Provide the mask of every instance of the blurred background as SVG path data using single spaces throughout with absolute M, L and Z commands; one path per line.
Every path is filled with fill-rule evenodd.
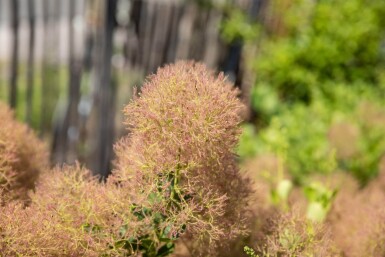
M 312 174 L 326 174 L 339 170 L 348 170 L 363 185 L 378 175 L 385 151 L 385 62 L 385 3 L 381 0 L 137 0 L 0 0 L 0 99 L 15 109 L 17 118 L 29 124 L 50 146 L 52 164 L 73 163 L 78 159 L 96 173 L 107 176 L 112 167 L 113 143 L 127 132 L 123 124 L 122 108 L 132 98 L 134 85 L 140 87 L 148 74 L 154 73 L 159 66 L 181 59 L 190 59 L 204 62 L 208 67 L 225 72 L 228 77 L 242 92 L 241 96 L 248 107 L 247 120 L 238 150 L 241 161 L 257 168 L 275 160 L 283 163 L 294 183 L 301 184 Z
M 179 59 L 191 59 L 205 62 L 209 67 L 219 70 L 226 70 L 233 81 L 239 78 L 240 46 L 227 43 L 220 36 L 220 26 L 228 7 L 235 5 L 250 8 L 254 3 L 247 1 L 230 3 L 222 2 L 214 3 L 207 1 L 144 0 L 0 0 L 0 99 L 7 102 L 15 109 L 18 118 L 26 122 L 51 144 L 52 163 L 72 163 L 76 160 L 87 163 L 90 168 L 97 173 L 107 174 L 111 168 L 112 148 L 113 142 L 127 132 L 122 123 L 123 118 L 121 111 L 131 98 L 134 86 L 141 86 L 145 76 L 155 72 L 158 67 Z

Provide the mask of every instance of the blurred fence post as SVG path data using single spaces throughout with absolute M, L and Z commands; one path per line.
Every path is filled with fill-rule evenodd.
M 79 137 L 79 121 L 78 106 L 80 99 L 80 87 L 82 67 L 82 59 L 76 55 L 75 46 L 75 40 L 74 21 L 76 10 L 76 0 L 69 0 L 68 3 L 68 69 L 68 78 L 67 98 L 66 105 L 63 111 L 63 117 L 61 122 L 62 126 L 58 128 L 57 137 L 54 138 L 53 149 L 53 155 L 55 162 L 62 163 L 74 163 L 77 158 L 77 149 L 76 144 Z
M 44 34 L 43 46 L 42 83 L 41 112 L 40 122 L 41 126 L 40 134 L 45 135 L 51 132 L 52 128 L 52 121 L 55 110 L 58 106 L 57 104 L 60 92 L 59 66 L 58 53 L 56 50 L 59 44 L 60 32 L 59 34 L 58 16 L 61 10 L 59 3 L 60 0 L 43 0 L 43 12 Z
M 18 70 L 19 48 L 19 0 L 11 0 L 11 6 L 10 4 L 11 9 L 10 14 L 11 12 L 12 21 L 11 19 L 12 33 L 13 36 L 12 41 L 12 50 L 11 67 L 9 95 L 9 103 L 12 108 L 15 108 L 17 104 L 17 86 Z
M 28 13 L 29 35 L 29 45 L 27 67 L 27 82 L 26 105 L 26 120 L 29 125 L 31 125 L 32 121 L 33 96 L 34 82 L 34 57 L 35 35 L 35 0 L 28 0 Z
M 112 81 L 112 76 L 111 63 L 113 47 L 113 36 L 116 25 L 116 14 L 117 0 L 104 0 L 104 20 L 102 30 L 98 33 L 96 49 L 98 53 L 96 67 L 95 66 L 96 72 L 96 99 L 95 103 L 96 113 L 95 131 L 93 140 L 95 140 L 95 147 L 91 157 L 91 170 L 105 178 L 109 173 L 111 168 L 110 163 L 113 153 L 115 105 L 115 90 Z

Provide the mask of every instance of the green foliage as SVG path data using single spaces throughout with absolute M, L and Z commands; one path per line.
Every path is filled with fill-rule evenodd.
M 267 85 L 261 84 L 257 87 L 253 87 L 251 93 L 251 103 L 253 108 L 259 115 L 260 122 L 262 125 L 266 125 L 271 117 L 277 114 L 281 111 L 282 105 L 279 97 L 277 91 Z
M 286 202 L 293 187 L 292 181 L 288 179 L 284 179 L 279 182 L 276 188 L 272 193 L 272 196 L 273 202 L 279 203 L 280 202 Z
M 258 257 L 258 255 L 256 255 L 254 250 L 251 248 L 247 246 L 245 246 L 244 248 L 244 252 L 249 256 L 252 257 Z
M 272 204 L 279 207 L 283 210 L 287 210 L 289 209 L 289 205 L 288 201 L 290 193 L 291 193 L 293 188 L 293 184 L 291 180 L 289 179 L 280 179 L 275 187 L 272 187 L 270 191 L 270 197 Z
M 114 247 L 126 249 L 129 253 L 141 252 L 144 257 L 158 257 L 167 256 L 173 252 L 175 247 L 175 242 L 186 229 L 186 224 L 182 224 L 178 232 L 176 233 L 171 233 L 172 225 L 166 225 L 170 217 L 165 216 L 162 212 L 154 211 L 150 208 L 133 204 L 131 208 L 132 214 L 136 217 L 138 221 L 142 221 L 147 218 L 151 221 L 148 225 L 150 232 L 137 238 L 132 237 L 128 238 L 124 238 L 116 241 Z M 161 178 L 159 179 L 157 187 L 157 193 L 151 193 L 148 197 L 148 202 L 151 204 L 163 204 L 170 208 L 181 208 L 182 201 L 186 201 L 189 196 L 183 196 L 180 191 L 179 187 L 180 173 L 182 167 L 178 167 L 177 172 L 172 172 L 167 176 L 165 181 L 161 182 Z M 120 228 L 122 236 L 126 235 L 127 229 L 127 225 L 125 225 Z M 167 192 L 163 192 L 163 182 L 167 185 Z M 165 193 L 169 196 L 166 200 L 163 194 Z
M 239 143 L 237 147 L 237 152 L 241 159 L 251 158 L 257 154 L 259 150 L 258 141 L 256 137 L 256 127 L 250 124 L 244 124 L 243 127 L 242 133 L 240 137 Z
M 251 145 L 241 145 L 239 153 L 243 157 L 247 157 L 245 154 L 251 155 L 251 153 L 270 153 L 275 154 L 284 159 L 291 175 L 296 183 L 302 183 L 305 175 L 306 176 L 315 172 L 326 173 L 330 172 L 333 168 L 334 155 L 329 146 L 327 139 L 327 123 L 319 117 L 319 111 L 315 110 L 311 111 L 301 104 L 298 104 L 291 109 L 283 112 L 279 115 L 273 118 L 269 126 L 260 130 L 258 135 L 255 134 L 253 139 L 247 143 Z M 241 144 L 252 136 L 249 128 L 249 134 L 241 137 Z M 320 119 L 313 119 L 317 117 Z
M 328 174 L 339 168 L 351 172 L 363 186 L 378 174 L 378 163 L 385 152 L 385 125 L 383 121 L 385 117 L 384 105 L 381 93 L 375 88 L 362 85 L 357 85 L 349 87 L 341 84 L 335 86 L 333 91 L 327 92 L 327 95 L 319 94 L 309 106 L 302 103 L 293 104 L 272 117 L 268 126 L 257 130 L 250 125 L 245 125 L 238 150 L 241 159 L 247 158 L 264 153 L 274 154 L 285 160 L 285 165 L 296 184 L 304 184 L 309 176 L 316 173 Z M 337 136 L 345 140 L 341 146 L 336 146 L 334 141 L 339 138 L 331 138 L 331 132 L 336 123 L 347 122 L 348 128 L 340 128 Z M 349 127 L 357 128 L 357 135 L 353 137 L 343 129 L 349 129 Z M 341 156 L 340 147 L 348 149 L 353 153 L 347 156 Z
M 288 102 L 299 101 L 307 103 L 312 100 L 314 90 L 324 88 L 323 83 L 329 81 L 346 82 L 363 81 L 373 84 L 378 83 L 381 66 L 384 61 L 384 56 L 379 53 L 384 31 L 384 27 L 382 23 L 382 14 L 385 7 L 385 3 L 377 1 L 354 0 L 350 1 L 336 0 L 325 0 L 312 4 L 308 1 L 298 1 L 290 6 L 285 12 L 284 25 L 288 35 L 281 37 L 267 36 L 264 40 L 260 55 L 256 58 L 254 64 L 257 74 L 257 87 L 268 85 L 276 89 L 282 99 Z M 295 19 L 299 12 L 306 22 L 299 22 Z
M 352 171 L 355 177 L 358 178 L 362 185 L 366 184 L 373 178 L 377 176 L 378 172 L 378 165 L 380 160 L 385 153 L 385 126 L 384 119 L 385 117 L 384 106 L 379 107 L 378 105 L 375 109 L 381 111 L 374 117 L 370 117 L 370 107 L 366 106 L 364 113 L 364 115 L 371 120 L 365 120 L 363 116 L 359 122 L 359 127 L 360 135 L 358 139 L 356 153 L 350 158 L 346 160 L 341 160 L 341 165 L 345 166 L 348 170 Z M 370 106 L 374 107 L 372 102 Z
M 317 222 L 323 222 L 330 209 L 337 192 L 336 190 L 331 190 L 322 185 L 321 183 L 313 182 L 303 188 L 304 193 L 308 201 L 307 212 L 306 214 L 308 219 Z
M 236 9 L 229 13 L 231 14 L 223 22 L 221 28 L 222 32 L 222 36 L 225 41 L 230 42 L 250 40 L 254 40 L 258 36 L 259 32 L 259 25 L 249 22 L 246 15 L 239 9 Z
M 383 100 L 385 96 L 383 71 L 384 55 L 381 46 L 384 35 L 384 22 L 382 18 L 385 11 L 385 1 L 354 0 L 350 1 L 334 0 L 311 1 L 299 0 L 297 1 L 275 1 L 267 9 L 272 17 L 281 22 L 281 27 L 277 29 L 267 22 L 261 25 L 257 56 L 247 55 L 256 74 L 256 82 L 251 93 L 251 104 L 257 115 L 256 129 L 246 126 L 238 148 L 241 159 L 264 153 L 272 153 L 283 159 L 292 177 L 297 184 L 306 184 L 307 177 L 315 173 L 327 174 L 339 168 L 350 171 L 363 186 L 372 178 L 376 176 L 378 171 L 378 163 L 385 150 L 385 126 L 378 124 L 380 120 L 385 118 L 385 114 L 380 114 L 384 107 Z M 350 138 L 352 145 L 358 144 L 350 156 L 341 156 L 329 134 L 335 124 L 345 122 L 358 129 L 357 138 Z M 365 102 L 371 103 L 360 110 L 357 108 Z M 248 45 L 256 44 L 255 40 L 249 38 Z M 237 27 L 229 25 L 229 30 Z M 367 111 L 375 114 L 365 114 Z M 279 12 L 284 9 L 284 13 Z
M 285 166 L 269 171 L 271 175 L 262 174 L 267 178 L 271 200 L 274 205 L 282 206 L 291 192 L 292 182 L 281 174 L 286 170 L 296 184 L 302 186 L 302 192 L 307 200 L 306 216 L 310 222 L 322 222 L 332 209 L 332 205 L 335 200 L 337 191 L 329 188 L 323 184 L 313 182 L 314 174 L 327 174 L 341 170 L 348 171 L 357 179 L 361 186 L 367 185 L 373 197 L 373 183 L 380 183 L 382 176 L 369 184 L 370 180 L 378 175 L 379 162 L 385 153 L 385 107 L 384 50 L 383 43 L 385 32 L 384 27 L 385 2 L 378 0 L 371 1 L 363 0 L 325 0 L 317 1 L 295 0 L 289 1 L 271 0 L 265 10 L 269 18 L 263 19 L 257 32 L 257 39 L 242 35 L 242 28 L 252 25 L 247 19 L 238 17 L 234 14 L 233 19 L 224 23 L 223 35 L 231 40 L 240 38 L 247 44 L 244 48 L 246 60 L 256 77 L 255 85 L 251 91 L 251 104 L 256 113 L 256 120 L 251 124 L 245 124 L 238 150 L 241 161 L 256 155 L 269 156 L 273 155 Z M 326 242 L 326 238 L 320 239 L 313 225 L 290 221 L 279 225 L 277 230 L 267 237 L 265 246 L 258 245 L 244 248 L 244 252 L 249 256 L 340 256 L 324 250 L 328 247 L 320 247 L 320 242 Z M 356 230 L 370 213 L 364 210 L 364 216 L 357 215 L 357 224 L 352 226 Z M 350 205 L 343 216 L 336 210 L 338 218 L 342 220 L 358 207 Z M 348 185 L 343 185 L 340 201 L 350 200 L 353 196 L 345 197 Z M 346 246 L 354 249 L 355 245 L 365 244 L 361 234 L 358 241 Z M 344 231 L 353 224 L 345 224 L 344 228 L 333 227 L 334 231 L 340 229 Z M 365 222 L 363 230 L 372 230 L 365 226 L 371 222 Z M 354 237 L 349 230 L 345 237 Z M 364 256 L 378 256 L 382 254 L 376 253 Z M 357 254 L 353 250 L 345 255 Z M 373 198 L 380 202 L 382 198 Z M 341 239 L 337 236 L 336 241 Z

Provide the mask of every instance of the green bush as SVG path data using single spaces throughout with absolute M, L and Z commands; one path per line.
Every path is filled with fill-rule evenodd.
M 266 10 L 272 18 L 260 23 L 258 43 L 251 37 L 245 35 L 243 39 L 249 46 L 258 45 L 257 55 L 245 53 L 251 64 L 250 68 L 255 72 L 256 80 L 251 92 L 251 102 L 257 118 L 254 122 L 254 129 L 247 125 L 238 148 L 241 159 L 266 152 L 275 154 L 284 159 L 289 172 L 297 184 L 303 184 L 308 177 L 315 173 L 329 173 L 338 168 L 350 171 L 363 185 L 377 175 L 379 161 L 385 150 L 385 127 L 378 121 L 385 117 L 381 113 L 384 107 L 385 87 L 383 72 L 385 56 L 382 49 L 382 44 L 385 34 L 383 16 L 385 12 L 385 2 L 360 0 L 345 1 L 341 0 L 326 0 L 316 1 L 295 0 L 291 1 L 272 1 Z M 357 129 L 357 136 L 350 142 L 355 148 L 351 156 L 339 156 L 340 152 L 338 148 L 330 137 L 330 132 L 338 123 L 345 123 Z M 282 25 L 278 28 L 273 26 L 274 22 Z M 370 103 L 359 110 L 365 101 Z M 241 22 L 236 13 L 234 20 Z M 232 31 L 237 26 L 229 26 Z M 375 113 L 367 116 L 367 112 Z M 285 9 L 284 13 L 279 11 Z
M 379 74 L 383 69 L 384 57 L 381 53 L 381 43 L 384 37 L 384 28 L 382 19 L 385 8 L 385 3 L 381 1 L 354 0 L 350 1 L 336 0 L 325 0 L 312 3 L 308 1 L 294 1 L 285 13 L 284 23 L 287 33 L 284 37 L 265 34 L 259 56 L 255 57 L 254 68 L 257 74 L 257 80 L 256 87 L 268 85 L 278 91 L 280 98 L 287 102 L 299 101 L 307 103 L 313 99 L 315 90 L 323 90 L 326 85 L 324 83 L 329 81 L 351 83 L 357 81 L 362 81 L 374 86 L 378 85 L 379 79 Z M 298 22 L 295 17 L 298 12 L 302 12 L 301 16 L 306 22 Z
M 364 185 L 378 173 L 378 165 L 381 158 L 385 153 L 385 111 L 381 96 L 376 95 L 377 89 L 358 85 L 351 87 L 341 84 L 335 86 L 334 90 L 327 96 L 320 94 L 309 106 L 302 103 L 296 103 L 274 115 L 267 127 L 257 129 L 250 125 L 245 125 L 238 149 L 238 153 L 243 160 L 262 153 L 271 153 L 283 158 L 290 174 L 297 184 L 303 184 L 309 176 L 316 173 L 327 174 L 335 170 L 340 169 L 349 171 Z M 346 123 L 348 128 L 340 127 L 337 136 L 345 140 L 336 145 L 334 141 L 339 139 L 331 138 L 331 132 L 339 123 Z M 346 157 L 341 152 L 341 147 L 350 149 L 352 153 Z M 349 127 L 356 129 L 356 135 L 349 135 Z

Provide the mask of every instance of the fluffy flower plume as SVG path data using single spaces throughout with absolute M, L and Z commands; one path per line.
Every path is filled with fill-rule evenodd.
M 341 250 L 343 256 L 359 257 L 360 256 L 385 256 L 385 210 L 384 206 L 385 198 L 385 192 L 383 187 L 381 178 L 371 182 L 366 188 L 359 190 L 342 190 L 337 197 L 328 219 L 331 226 L 333 239 Z
M 231 239 L 243 231 L 243 223 L 249 190 L 249 183 L 239 173 L 233 153 L 240 131 L 241 113 L 244 107 L 237 98 L 237 92 L 222 74 L 216 76 L 203 65 L 190 62 L 179 62 L 158 70 L 156 75 L 151 76 L 144 85 L 140 97 L 125 107 L 126 123 L 129 127 L 131 134 L 116 146 L 117 168 L 113 175 L 112 180 L 135 192 L 132 201 L 137 202 L 140 209 L 146 208 L 164 217 L 163 225 L 171 237 L 185 232 L 192 237 L 209 241 L 211 246 L 224 237 Z
M 119 240 L 123 236 L 119 230 L 123 225 L 122 220 L 131 220 L 127 217 L 123 218 L 116 213 L 131 213 L 127 211 L 119 210 L 119 206 L 114 205 L 115 188 L 108 188 L 100 183 L 96 178 L 92 177 L 89 171 L 79 166 L 55 169 L 49 173 L 45 173 L 40 179 L 35 192 L 31 196 L 32 203 L 25 208 L 16 202 L 10 203 L 6 206 L 1 207 L 0 218 L 0 252 L 6 256 L 121 256 L 128 251 L 116 245 Z M 132 222 L 129 228 L 134 228 L 136 223 Z
M 308 220 L 297 211 L 293 209 L 291 212 L 284 214 L 279 214 L 277 218 L 272 223 L 270 229 L 270 234 L 267 234 L 263 245 L 258 247 L 257 253 L 260 255 L 250 255 L 253 256 L 269 257 L 272 256 L 303 256 L 326 257 L 339 256 L 338 252 L 330 239 L 330 235 L 321 224 L 314 223 Z
M 35 182 L 38 177 L 40 171 L 44 170 L 48 165 L 48 155 L 44 144 L 35 136 L 33 132 L 29 130 L 27 126 L 14 120 L 13 113 L 6 105 L 0 103 L 0 116 L 2 120 L 0 128 L 0 189 L 3 193 L 3 199 L 20 199 L 25 200 L 27 197 L 27 191 L 33 188 Z

